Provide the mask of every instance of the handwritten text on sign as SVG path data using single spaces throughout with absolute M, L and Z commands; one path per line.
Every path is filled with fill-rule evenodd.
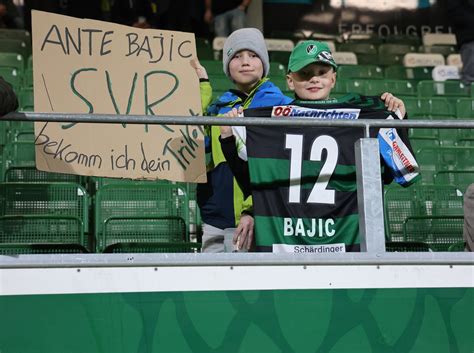
M 38 11 L 33 11 L 34 98 L 36 111 L 45 112 L 181 116 L 200 115 L 201 111 L 198 80 L 189 62 L 191 58 L 196 56 L 194 35 L 190 33 L 155 30 L 144 30 L 98 21 L 77 19 Z M 38 169 L 74 174 L 130 178 L 165 179 L 178 181 L 205 182 L 205 170 L 203 140 L 203 130 L 201 126 L 108 124 L 36 123 L 36 161 Z

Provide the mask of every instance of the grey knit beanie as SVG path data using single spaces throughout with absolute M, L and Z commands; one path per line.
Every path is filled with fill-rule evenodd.
M 267 49 L 263 35 L 260 30 L 253 28 L 245 28 L 234 31 L 226 40 L 223 49 L 223 69 L 226 75 L 231 79 L 228 67 L 229 63 L 236 53 L 242 50 L 249 50 L 255 52 L 261 60 L 263 64 L 263 68 L 264 76 L 267 76 L 269 71 L 269 58 Z

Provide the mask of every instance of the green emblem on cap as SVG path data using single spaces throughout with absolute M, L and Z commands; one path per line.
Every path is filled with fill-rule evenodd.
M 311 44 L 306 47 L 306 51 L 308 55 L 314 55 L 317 51 L 318 49 L 316 45 L 315 44 Z
M 227 56 L 230 57 L 232 55 L 233 51 L 233 50 L 231 47 L 227 52 Z

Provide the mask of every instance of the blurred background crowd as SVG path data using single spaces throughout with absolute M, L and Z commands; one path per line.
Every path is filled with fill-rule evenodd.
M 23 28 L 31 31 L 31 10 L 41 10 L 75 17 L 109 21 L 116 23 L 145 28 L 157 28 L 193 32 L 200 36 L 206 37 L 209 33 L 209 23 L 205 23 L 206 0 L 0 0 L 0 28 Z

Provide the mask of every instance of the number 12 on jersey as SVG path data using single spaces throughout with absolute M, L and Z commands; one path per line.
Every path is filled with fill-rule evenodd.
M 337 141 L 333 137 L 326 135 L 321 135 L 314 140 L 311 147 L 310 156 L 310 161 L 321 161 L 323 151 L 327 150 L 327 156 L 316 181 L 312 189 L 306 202 L 310 203 L 331 204 L 335 204 L 335 190 L 326 189 L 337 164 L 339 153 Z M 285 148 L 290 150 L 289 203 L 301 203 L 301 183 L 303 159 L 303 135 L 297 134 L 286 134 L 285 139 Z

